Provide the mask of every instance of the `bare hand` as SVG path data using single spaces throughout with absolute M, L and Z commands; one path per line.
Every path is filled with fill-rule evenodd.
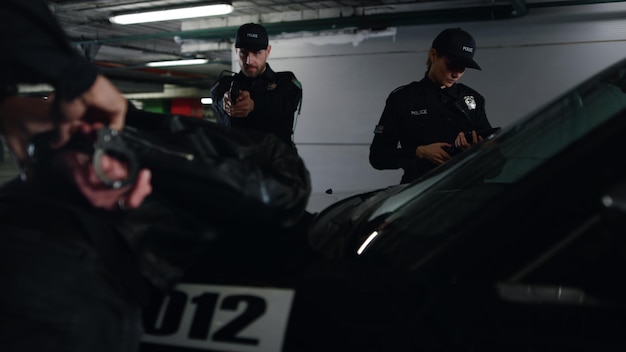
M 473 145 L 483 140 L 481 136 L 477 134 L 475 130 L 474 129 L 471 133 L 472 137 L 472 141 L 468 141 L 466 137 L 464 132 L 460 132 L 455 139 L 454 144 L 456 147 L 462 150 L 466 150 L 467 149 Z
M 136 208 L 140 206 L 145 198 L 152 192 L 150 171 L 146 169 L 139 171 L 135 184 L 118 189 L 112 189 L 101 180 L 97 175 L 94 169 L 91 156 L 77 151 L 67 150 L 60 153 L 55 160 L 55 165 L 66 174 L 90 203 L 95 207 L 110 210 L 119 209 L 120 204 L 124 206 L 123 210 Z M 125 179 L 128 175 L 128 169 L 122 162 L 107 155 L 103 155 L 100 161 L 100 168 L 109 179 L 116 180 L 120 180 Z
M 447 162 L 452 157 L 442 148 L 450 147 L 451 144 L 443 142 L 439 142 L 426 145 L 418 146 L 416 150 L 416 155 L 420 158 L 426 159 L 438 165 Z
M 127 111 L 128 105 L 127 101 L 114 85 L 106 78 L 102 75 L 98 75 L 96 79 L 90 88 L 80 96 L 70 101 L 59 101 L 59 111 L 60 115 L 58 120 L 59 138 L 57 146 L 65 144 L 69 139 L 76 122 L 81 121 L 90 124 L 101 123 L 113 129 L 120 130 L 124 127 L 125 117 Z
M 243 118 L 248 116 L 254 109 L 254 101 L 251 99 L 249 91 L 241 90 L 236 102 L 231 101 L 229 92 L 225 92 L 223 99 L 224 103 L 224 110 L 229 116 L 234 117 L 238 117 Z
M 114 129 L 121 130 L 124 125 L 125 116 L 127 109 L 127 101 L 112 83 L 100 74 L 89 89 L 80 96 L 70 101 L 56 101 L 52 96 L 47 99 L 31 97 L 15 96 L 7 98 L 0 107 L 0 132 L 5 136 L 7 144 L 21 165 L 25 162 L 27 155 L 26 150 L 31 138 L 36 134 L 57 128 L 59 132 L 59 138 L 53 147 L 59 147 L 68 141 L 72 132 L 78 124 L 84 123 L 106 125 Z M 58 104 L 56 111 L 53 104 Z
M 105 126 L 120 130 L 124 127 L 127 104 L 126 100 L 112 83 L 100 74 L 89 89 L 80 96 L 70 101 L 55 101 L 52 96 L 47 100 L 40 98 L 17 96 L 6 98 L 0 107 L 0 131 L 5 137 L 8 145 L 22 167 L 28 164 L 27 146 L 34 135 L 46 131 L 57 129 L 59 138 L 51 147 L 56 148 L 65 144 L 74 133 L 89 134 Z M 74 151 L 64 151 L 57 157 L 58 169 L 63 172 L 93 206 L 105 209 L 116 209 L 120 203 L 129 209 L 138 207 L 151 192 L 151 175 L 149 170 L 140 170 L 135 184 L 119 189 L 112 189 L 97 177 L 89 155 Z M 102 156 L 100 165 L 103 172 L 111 180 L 125 179 L 128 174 L 127 167 L 121 162 L 108 156 Z M 56 103 L 58 110 L 53 110 Z

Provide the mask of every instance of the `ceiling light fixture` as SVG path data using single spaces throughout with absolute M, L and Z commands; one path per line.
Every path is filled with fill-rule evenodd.
M 163 21 L 182 19 L 202 17 L 223 15 L 231 13 L 234 7 L 230 4 L 212 4 L 214 5 L 209 5 L 181 8 L 135 13 L 115 15 L 109 18 L 110 22 L 123 25 L 132 24 Z
M 148 62 L 145 66 L 152 67 L 161 67 L 174 66 L 197 65 L 204 64 L 208 63 L 208 59 L 185 59 L 181 60 L 162 61 Z

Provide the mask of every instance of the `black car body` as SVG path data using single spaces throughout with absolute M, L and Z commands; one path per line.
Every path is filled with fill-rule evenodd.
M 623 147 L 626 134 L 626 59 L 604 70 L 527 117 L 507 127 L 411 184 L 391 187 L 346 198 L 324 209 L 294 234 L 259 233 L 210 258 L 187 275 L 168 297 L 146 310 L 146 336 L 141 351 L 237 351 L 573 351 L 626 350 L 626 287 L 621 276 L 626 270 L 626 164 Z

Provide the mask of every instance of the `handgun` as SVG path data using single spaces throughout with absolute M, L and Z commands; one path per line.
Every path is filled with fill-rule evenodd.
M 240 86 L 238 81 L 237 80 L 233 80 L 230 87 L 229 91 L 229 95 L 231 102 L 231 104 L 235 105 L 237 103 L 237 99 L 239 95 L 240 91 Z
M 480 137 L 485 138 L 498 131 L 502 128 L 499 127 L 493 127 L 495 128 L 491 128 L 480 130 L 476 130 L 477 137 Z M 465 137 L 468 142 L 472 142 L 472 133 L 471 131 L 467 131 L 463 133 L 465 133 Z
M 496 127 L 492 128 L 484 129 L 480 130 L 476 130 L 477 137 L 486 138 L 494 133 L 495 133 L 501 129 L 500 127 Z M 449 155 L 453 156 L 460 153 L 462 149 L 455 146 L 453 140 L 450 144 L 453 146 L 444 148 Z M 470 143 L 472 140 L 472 130 L 464 132 L 466 140 Z

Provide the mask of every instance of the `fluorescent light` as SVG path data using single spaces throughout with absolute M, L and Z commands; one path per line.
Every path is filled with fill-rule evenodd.
M 203 97 L 205 98 L 201 98 L 201 104 L 206 105 L 211 105 L 213 102 L 212 98 L 208 97 Z
M 213 4 L 215 5 L 210 5 L 164 10 L 154 11 L 139 13 L 125 14 L 113 16 L 109 18 L 110 22 L 123 25 L 140 23 L 164 21 L 171 20 L 212 16 L 223 15 L 233 12 L 233 6 L 229 4 Z
M 147 63 L 146 66 L 153 67 L 179 66 L 190 65 L 195 65 L 204 64 L 208 63 L 208 59 L 186 59 L 184 60 L 161 61 Z

